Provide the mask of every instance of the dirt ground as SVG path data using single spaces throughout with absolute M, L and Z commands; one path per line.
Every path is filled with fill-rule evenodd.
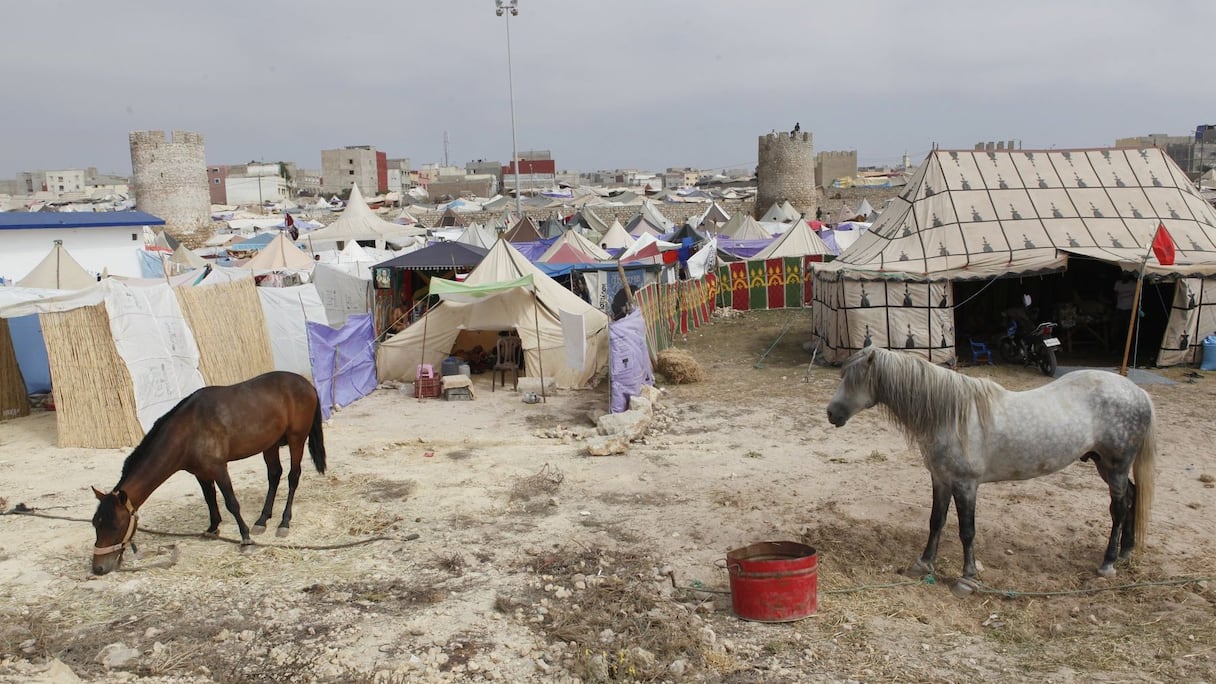
M 1216 574 L 1211 542 L 1216 472 L 1211 440 L 1216 376 L 1163 369 L 1177 384 L 1145 386 L 1157 404 L 1159 445 L 1156 500 L 1146 548 L 1111 581 L 1094 575 L 1109 528 L 1107 492 L 1091 466 L 1080 463 L 1038 480 L 984 485 L 979 492 L 977 550 L 985 591 L 960 600 L 947 589 L 962 565 L 953 512 L 943 539 L 936 584 L 901 575 L 924 546 L 930 500 L 928 473 L 894 426 L 877 411 L 863 412 L 842 429 L 830 428 L 823 411 L 838 381 L 837 369 L 811 366 L 801 344 L 809 335 L 809 313 L 780 310 L 715 321 L 681 343 L 709 372 L 705 383 L 667 387 L 649 433 L 624 456 L 587 457 L 580 441 L 608 404 L 607 388 L 551 395 L 547 403 L 527 404 L 513 391 L 490 392 L 488 376 L 478 376 L 476 401 L 422 400 L 385 388 L 338 413 L 325 430 L 329 471 L 319 476 L 306 462 L 290 537 L 261 536 L 252 552 L 240 553 L 227 512 L 219 541 L 199 538 L 208 518 L 194 478 L 180 473 L 156 491 L 140 511 L 142 556 L 103 578 L 89 575 L 94 485 L 105 490 L 116 482 L 127 450 L 56 449 L 54 413 L 41 413 L 0 424 L 0 510 L 28 507 L 40 515 L 0 515 L 0 681 L 282 682 L 551 681 L 793 682 L 798 681 L 1195 681 L 1216 679 L 1216 595 L 1208 577 Z M 743 621 L 731 614 L 725 553 L 763 539 L 801 541 L 818 549 L 819 611 L 807 619 L 778 625 Z M 232 465 L 236 491 L 251 522 L 264 494 L 265 468 L 256 457 Z M 983 366 L 960 370 L 1024 390 L 1047 380 L 1031 369 Z

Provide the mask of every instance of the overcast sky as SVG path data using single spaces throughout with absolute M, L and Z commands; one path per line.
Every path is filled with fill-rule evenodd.
M 979 140 L 1018 139 L 1028 148 L 1108 146 L 1116 138 L 1150 133 L 1191 134 L 1198 123 L 1216 123 L 1210 30 L 1216 23 L 1216 1 L 1085 0 L 820 2 L 808 0 L 519 0 L 520 15 L 510 20 L 519 150 L 550 149 L 560 169 L 754 166 L 758 135 L 798 123 L 814 135 L 815 150 L 857 149 L 861 164 L 897 164 L 906 151 L 917 163 L 936 142 L 944 148 L 969 148 Z M 213 0 L 209 2 L 39 0 L 4 5 L 0 62 L 0 177 L 11 178 L 17 171 L 95 166 L 104 171 L 130 173 L 128 131 L 183 128 L 204 134 L 209 164 L 280 159 L 319 169 L 321 149 L 366 143 L 419 165 L 443 160 L 445 131 L 450 163 L 511 158 L 505 19 L 495 17 L 493 0 L 399 0 L 392 2 L 292 0 Z

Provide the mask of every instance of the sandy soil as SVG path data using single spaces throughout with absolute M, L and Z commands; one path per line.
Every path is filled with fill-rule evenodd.
M 306 463 L 289 538 L 263 536 L 250 554 L 227 542 L 201 539 L 207 512 L 193 477 L 178 473 L 141 510 L 142 557 L 101 578 L 89 576 L 93 485 L 105 489 L 116 483 L 126 450 L 56 449 L 53 412 L 0 423 L 0 508 L 24 505 L 50 517 L 0 516 L 0 681 L 631 681 L 769 682 L 859 680 L 1197 681 L 1216 678 L 1216 594 L 1208 583 L 1181 581 L 1216 574 L 1210 544 L 1216 467 L 1211 446 L 1216 377 L 1188 378 L 1183 368 L 1161 371 L 1179 384 L 1149 386 L 1160 420 L 1156 506 L 1146 549 L 1112 581 L 1094 576 L 1109 526 L 1106 490 L 1090 465 L 1079 464 L 1034 481 L 985 485 L 980 492 L 977 548 L 985 584 L 1005 591 L 957 599 L 947 590 L 961 564 L 953 513 L 942 546 L 936 585 L 900 575 L 924 544 L 930 499 L 927 472 L 892 424 L 872 410 L 839 429 L 829 427 L 823 411 L 839 377 L 835 369 L 812 367 L 799 346 L 810 328 L 806 312 L 766 312 L 715 322 L 681 343 L 709 370 L 710 382 L 668 387 L 649 434 L 623 457 L 585 457 L 579 441 L 607 405 L 607 389 L 559 393 L 544 404 L 526 405 L 515 391 L 492 392 L 482 375 L 475 402 L 418 401 L 395 390 L 381 390 L 337 414 L 325 430 L 330 471 L 320 476 Z M 785 624 L 746 623 L 730 614 L 725 552 L 762 540 L 801 540 L 819 549 L 819 609 L 812 618 Z M 249 522 L 260 505 L 266 475 L 259 458 L 230 468 Z M 1029 369 L 987 366 L 961 369 L 1021 390 L 1046 380 Z M 230 541 L 236 530 L 226 513 L 221 533 Z M 754 364 L 785 330 L 760 368 Z

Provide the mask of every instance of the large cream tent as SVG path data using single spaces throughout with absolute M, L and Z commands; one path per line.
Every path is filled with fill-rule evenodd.
M 1216 210 L 1202 199 L 1184 173 L 1159 148 L 1062 151 L 933 151 L 918 169 L 901 194 L 886 207 L 872 227 L 833 262 L 816 266 L 814 274 L 813 335 L 827 361 L 838 362 L 867 344 L 911 350 L 934 361 L 949 361 L 955 356 L 955 283 L 968 280 L 981 281 L 1065 271 L 1071 258 L 1096 261 L 1138 273 L 1158 225 L 1164 225 L 1178 247 L 1174 265 L 1162 265 L 1150 254 L 1146 267 L 1149 277 L 1176 282 L 1158 360 L 1161 366 L 1193 360 L 1205 336 L 1216 328 Z
M 77 290 L 98 284 L 97 278 L 84 269 L 60 242 L 56 241 L 50 252 L 32 271 L 15 284 L 19 287 L 62 290 Z
M 252 258 L 240 267 L 255 271 L 281 271 L 286 270 L 311 272 L 314 266 L 314 259 L 295 246 L 287 237 L 285 233 L 281 232 L 266 246 L 262 249 Z
M 824 242 L 810 227 L 806 220 L 801 218 L 791 223 L 788 230 L 750 259 L 757 260 L 781 257 L 795 257 L 812 255 L 829 256 L 833 253 Z
M 409 226 L 387 221 L 380 217 L 368 207 L 357 185 L 352 183 L 351 193 L 344 210 L 339 218 L 325 227 L 305 234 L 303 238 L 315 243 L 325 241 L 375 240 L 390 242 L 405 242 L 407 237 L 426 235 L 425 229 L 415 226 Z
M 377 351 L 377 369 L 380 380 L 414 380 L 417 364 L 426 363 L 437 369 L 451 351 L 461 330 L 516 330 L 522 341 L 527 376 L 537 376 L 542 365 L 546 377 L 552 378 L 558 388 L 583 388 L 606 366 L 608 361 L 607 316 L 540 271 L 505 239 L 500 239 L 464 282 L 471 286 L 511 282 L 531 275 L 535 294 L 523 288 L 483 301 L 472 303 L 443 301 L 403 331 L 387 339 Z M 584 340 L 568 340 L 563 332 L 563 312 L 567 312 L 566 319 L 582 316 Z M 568 364 L 568 347 L 583 350 L 584 363 L 579 367 Z

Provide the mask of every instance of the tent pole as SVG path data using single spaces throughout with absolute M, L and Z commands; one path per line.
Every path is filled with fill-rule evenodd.
M 427 322 L 428 324 L 426 313 L 423 314 L 424 324 L 423 336 L 421 346 L 419 365 L 424 364 L 425 354 L 425 346 L 427 331 Z M 419 372 L 416 366 L 415 377 L 415 388 L 416 398 L 421 402 L 421 394 L 417 385 L 419 378 Z
M 1137 325 L 1139 316 L 1139 308 L 1141 297 L 1143 284 L 1148 258 L 1148 253 L 1147 251 L 1143 259 L 1134 295 L 1125 346 L 1121 363 L 1119 370 L 1119 374 L 1123 376 L 1128 376 L 1128 359 Z M 1151 252 L 1151 244 L 1148 251 Z
M 539 332 L 539 305 L 536 294 L 535 285 L 532 285 L 532 294 L 534 314 L 534 323 L 537 340 L 538 360 L 538 368 L 540 376 L 540 381 L 542 401 L 547 403 L 547 399 L 544 381 L 543 364 L 543 349 Z

